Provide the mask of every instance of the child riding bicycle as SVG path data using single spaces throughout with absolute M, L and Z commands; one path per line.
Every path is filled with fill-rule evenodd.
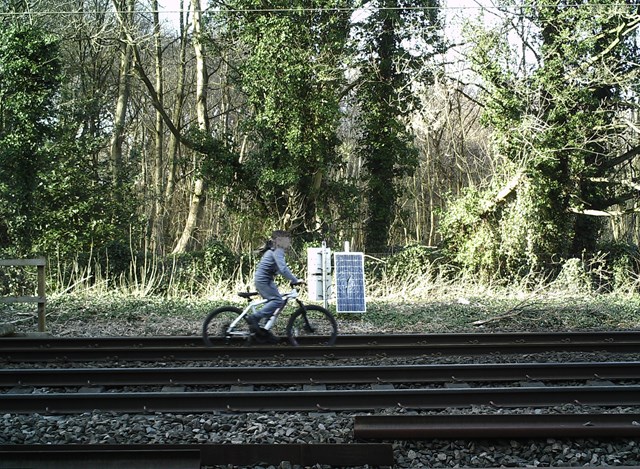
M 246 318 L 253 332 L 262 336 L 273 337 L 270 332 L 260 328 L 260 322 L 268 320 L 276 310 L 284 305 L 284 300 L 275 282 L 275 276 L 282 275 L 293 285 L 305 284 L 293 274 L 286 263 L 285 254 L 291 244 L 291 237 L 288 231 L 274 230 L 271 237 L 259 251 L 262 256 L 257 266 L 254 278 L 256 289 L 267 302 L 260 310 Z
M 281 275 L 288 279 L 294 286 L 306 283 L 297 278 L 288 267 L 285 258 L 285 252 L 291 245 L 290 233 L 283 231 L 274 231 L 271 238 L 260 251 L 262 255 L 256 270 L 255 277 L 256 292 L 238 292 L 239 296 L 249 302 L 243 310 L 235 305 L 224 305 L 215 309 L 207 314 L 202 325 L 203 339 L 206 345 L 212 347 L 216 345 L 215 338 L 222 338 L 225 344 L 236 339 L 243 339 L 249 342 L 254 341 L 260 344 L 281 342 L 271 332 L 281 312 L 288 304 L 296 303 L 286 325 L 286 335 L 291 345 L 298 346 L 310 339 L 315 343 L 330 346 L 334 345 L 338 332 L 337 322 L 330 311 L 318 305 L 304 303 L 299 297 L 297 287 L 281 295 L 275 283 L 275 276 Z M 259 293 L 265 299 L 253 300 Z M 266 321 L 261 328 L 261 320 Z

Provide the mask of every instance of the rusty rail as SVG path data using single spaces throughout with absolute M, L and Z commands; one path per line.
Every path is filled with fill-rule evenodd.
M 378 416 L 355 416 L 354 438 L 359 439 L 387 440 L 449 438 L 453 439 L 494 438 L 606 438 L 640 438 L 640 414 L 564 414 L 484 415 L 468 415 Z
M 363 465 L 390 466 L 394 464 L 392 448 L 390 444 L 371 444 L 355 443 L 351 444 L 217 444 L 149 445 L 4 445 L 0 446 L 0 469 L 22 467 L 37 469 L 83 469 L 89 467 L 121 467 L 129 469 L 198 469 L 202 466 L 271 464 L 276 466 L 285 460 L 294 465 L 312 466 L 316 464 L 339 466 L 359 466 Z
M 430 383 L 493 382 L 520 381 L 524 384 L 535 380 L 552 381 L 583 380 L 640 380 L 640 362 L 579 362 L 571 363 L 438 364 L 433 365 L 375 366 L 311 366 L 271 367 L 196 367 L 148 368 L 60 368 L 38 369 L 32 368 L 0 369 L 0 386 L 79 386 L 90 385 L 113 386 L 132 385 L 229 385 L 244 384 L 281 385 L 315 383 L 333 384 L 344 383 Z
M 367 345 L 373 347 L 395 345 L 428 345 L 432 346 L 473 345 L 487 344 L 494 345 L 534 345 L 538 344 L 561 347 L 570 344 L 606 345 L 620 343 L 633 343 L 640 344 L 640 331 L 624 331 L 560 332 L 537 332 L 463 333 L 407 334 L 374 334 L 342 335 L 338 336 L 343 345 Z M 131 336 L 127 337 L 12 337 L 0 339 L 0 350 L 17 346 L 28 348 L 40 347 L 45 348 L 133 348 L 156 347 L 174 348 L 179 347 L 203 347 L 204 343 L 201 336 Z M 306 345 L 324 342 L 323 338 L 304 337 L 300 340 Z M 211 338 L 217 346 L 228 348 L 228 344 L 222 339 Z M 243 340 L 233 341 L 230 345 L 243 345 Z

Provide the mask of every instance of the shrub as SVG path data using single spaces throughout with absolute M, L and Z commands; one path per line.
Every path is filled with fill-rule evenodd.
M 212 240 L 205 245 L 204 249 L 166 257 L 162 262 L 164 271 L 170 273 L 173 285 L 179 289 L 184 287 L 191 291 L 194 285 L 201 285 L 205 286 L 212 281 L 228 280 L 232 277 L 238 264 L 238 257 L 222 243 L 216 240 Z
M 394 278 L 405 278 L 417 276 L 420 277 L 428 273 L 434 260 L 434 254 L 437 252 L 433 248 L 421 245 L 410 245 L 398 253 L 388 258 L 386 266 L 386 273 L 388 277 Z

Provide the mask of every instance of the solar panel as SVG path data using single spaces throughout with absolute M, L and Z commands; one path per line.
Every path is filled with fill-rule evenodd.
M 365 290 L 364 263 L 364 254 L 355 252 L 347 252 L 345 253 L 335 253 L 334 255 L 336 282 L 336 300 L 337 312 L 355 312 L 362 313 L 366 311 Z

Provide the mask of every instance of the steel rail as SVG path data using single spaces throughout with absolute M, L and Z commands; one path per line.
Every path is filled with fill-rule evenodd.
M 618 343 L 605 346 L 589 344 L 566 344 L 560 347 L 548 344 L 501 346 L 479 344 L 475 345 L 455 346 L 404 345 L 392 346 L 304 346 L 300 347 L 278 346 L 260 346 L 221 348 L 177 348 L 173 349 L 161 348 L 129 349 L 65 349 L 45 350 L 15 349 L 2 351 L 0 363 L 57 362 L 118 361 L 159 362 L 237 360 L 329 359 L 377 358 L 407 357 L 474 356 L 493 354 L 526 354 L 556 352 L 608 353 L 627 354 L 640 352 L 639 344 L 622 344 Z
M 196 450 L 184 449 L 145 448 L 135 449 L 121 448 L 108 450 L 96 447 L 92 448 L 74 448 L 70 445 L 63 449 L 54 450 L 44 449 L 37 449 L 30 445 L 14 445 L 14 449 L 3 450 L 0 446 L 0 469 L 28 468 L 33 469 L 74 469 L 97 468 L 156 469 L 201 469 L 201 459 L 200 452 Z
M 264 385 L 280 385 L 314 383 L 335 384 L 358 383 L 447 383 L 470 382 L 532 381 L 601 380 L 640 379 L 640 362 L 579 362 L 571 363 L 444 364 L 440 365 L 367 366 L 335 366 L 319 367 L 303 366 L 281 367 L 213 367 L 143 368 L 106 368 L 0 369 L 0 386 L 79 386 L 90 385 L 103 386 L 144 385 L 235 385 L 239 384 Z
M 359 440 L 368 439 L 388 439 L 395 440 L 406 439 L 459 438 L 463 439 L 482 438 L 614 438 L 636 438 L 640 436 L 640 414 L 559 414 L 479 415 L 475 415 L 373 416 L 355 416 L 354 437 Z
M 206 412 L 221 410 L 232 411 L 315 411 L 370 410 L 386 408 L 431 409 L 485 405 L 497 407 L 541 407 L 572 404 L 607 406 L 640 405 L 640 385 L 615 385 L 609 386 L 510 387 L 480 388 L 394 389 L 350 390 L 264 391 L 243 390 L 224 392 L 202 392 L 66 393 L 0 394 L 0 412 L 58 414 L 86 412 L 95 410 L 121 412 Z
M 613 353 L 640 353 L 640 334 L 636 334 L 634 340 L 629 340 L 626 332 L 623 338 L 614 339 L 609 335 L 601 335 L 599 340 L 580 338 L 568 339 L 564 334 L 544 342 L 539 335 L 537 340 L 527 339 L 507 341 L 503 336 L 500 340 L 492 334 L 478 334 L 476 337 L 489 336 L 470 341 L 465 337 L 451 338 L 449 343 L 425 340 L 416 342 L 416 336 L 409 336 L 403 344 L 399 336 L 395 336 L 394 342 L 386 344 L 375 341 L 369 344 L 351 345 L 342 336 L 336 346 L 305 345 L 298 347 L 292 347 L 283 343 L 270 346 L 219 346 L 207 348 L 203 346 L 173 347 L 160 347 L 156 346 L 127 348 L 118 346 L 98 347 L 46 346 L 31 348 L 20 345 L 19 339 L 0 339 L 0 362 L 54 362 L 111 360 L 118 361 L 187 361 L 233 359 L 333 359 L 363 357 L 399 357 L 410 356 L 477 355 L 497 353 L 508 354 L 520 354 L 541 353 L 553 351 Z
M 567 332 L 467 333 L 405 334 L 389 334 L 339 335 L 339 342 L 343 345 L 414 345 L 418 344 L 439 345 L 472 345 L 481 344 L 502 345 L 525 344 L 565 345 L 570 343 L 583 344 L 599 343 L 605 345 L 616 343 L 635 343 L 640 345 L 640 331 L 596 331 L 592 332 Z M 201 336 L 141 336 L 119 337 L 82 337 L 14 336 L 16 337 L 0 337 L 0 351 L 19 347 L 26 348 L 98 348 L 102 347 L 113 348 L 126 348 L 163 347 L 167 348 L 200 347 L 204 345 Z M 317 345 L 323 342 L 324 338 L 303 337 L 299 340 L 305 345 Z M 212 338 L 213 342 L 218 346 L 224 347 L 228 346 L 223 339 Z M 242 345 L 243 341 L 233 341 L 231 345 Z
M 269 464 L 278 466 L 284 460 L 296 465 L 311 466 L 318 464 L 337 466 L 351 466 L 374 465 L 392 466 L 394 463 L 392 445 L 380 443 L 318 444 L 213 444 L 147 445 L 137 444 L 115 445 L 108 444 L 32 445 L 0 445 L 0 469 L 22 467 L 37 469 L 84 469 L 88 467 L 120 467 L 128 469 L 190 469 L 204 466 Z M 188 464 L 176 465 L 176 455 L 183 455 Z M 147 465 L 140 455 L 147 457 Z M 198 457 L 195 466 L 193 456 Z M 121 456 L 132 457 L 126 460 Z

